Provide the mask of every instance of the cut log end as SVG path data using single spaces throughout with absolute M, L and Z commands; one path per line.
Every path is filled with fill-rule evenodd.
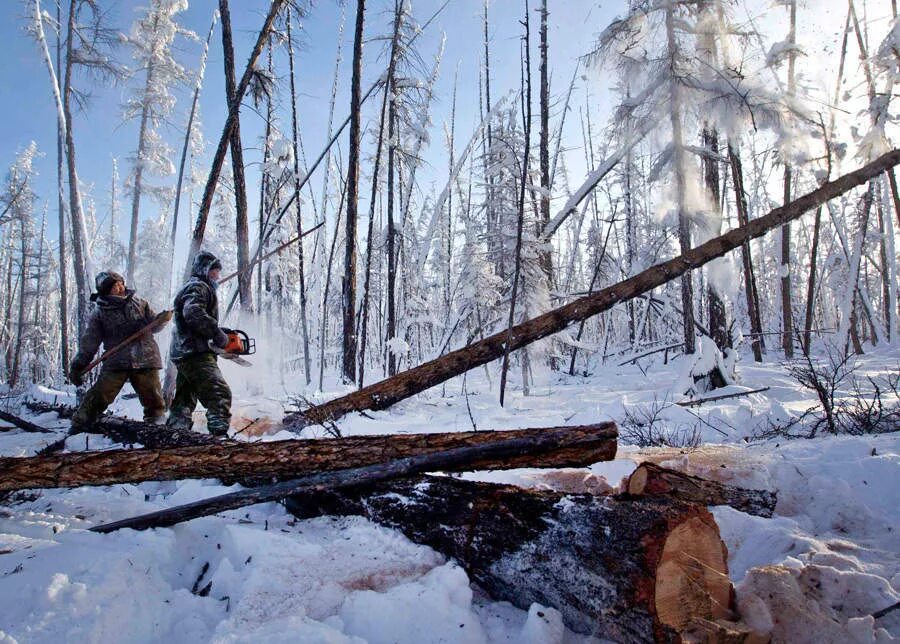
M 680 633 L 697 616 L 714 619 L 731 617 L 730 609 L 732 588 L 727 572 L 727 554 L 715 524 L 695 516 L 677 526 L 666 536 L 656 573 L 654 601 L 658 621 Z

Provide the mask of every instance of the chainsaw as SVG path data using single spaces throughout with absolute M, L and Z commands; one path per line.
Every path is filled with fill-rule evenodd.
M 242 358 L 243 355 L 253 355 L 256 351 L 256 347 L 255 340 L 249 337 L 247 333 L 241 330 L 222 328 L 221 330 L 227 335 L 227 342 L 224 348 L 217 347 L 212 341 L 209 341 L 209 346 L 212 351 L 223 358 L 242 366 L 252 366 L 252 363 Z

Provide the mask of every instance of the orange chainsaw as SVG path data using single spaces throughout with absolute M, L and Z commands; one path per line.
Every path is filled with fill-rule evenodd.
M 256 347 L 255 340 L 249 337 L 247 333 L 242 330 L 222 328 L 228 339 L 225 347 L 221 348 L 217 347 L 211 340 L 209 343 L 210 349 L 215 353 L 220 356 L 242 366 L 252 366 L 252 363 L 242 358 L 243 355 L 253 355 L 256 351 Z

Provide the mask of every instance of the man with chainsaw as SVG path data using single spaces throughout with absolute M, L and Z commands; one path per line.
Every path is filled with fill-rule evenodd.
M 198 401 L 205 407 L 209 434 L 225 438 L 230 425 L 231 391 L 217 364 L 217 353 L 223 352 L 229 344 L 229 336 L 218 325 L 218 307 L 217 290 L 222 264 L 211 252 L 200 251 L 193 261 L 191 277 L 174 298 L 174 316 L 175 324 L 170 355 L 177 368 L 176 389 L 167 424 L 176 428 L 188 429 L 192 428 L 192 413 Z
M 158 371 L 162 368 L 160 353 L 152 334 L 162 329 L 163 324 L 149 327 L 147 331 L 106 359 L 95 384 L 87 391 L 71 421 L 73 433 L 88 429 L 115 399 L 125 383 L 130 382 L 143 407 L 144 421 L 159 424 L 164 421 L 165 407 Z M 85 371 L 102 343 L 106 351 L 118 346 L 129 337 L 152 324 L 156 317 L 148 303 L 126 287 L 124 277 L 114 271 L 102 271 L 95 278 L 96 291 L 90 298 L 93 303 L 80 339 L 79 350 L 71 362 L 69 379 L 79 387 L 83 382 Z

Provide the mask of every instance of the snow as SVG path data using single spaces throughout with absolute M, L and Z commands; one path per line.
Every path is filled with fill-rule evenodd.
M 128 641 L 393 643 L 446 642 L 597 642 L 566 630 L 556 609 L 535 604 L 526 611 L 486 597 L 460 566 L 430 548 L 414 544 L 398 532 L 357 517 L 296 520 L 277 504 L 263 504 L 195 520 L 167 529 L 96 534 L 86 531 L 90 526 L 238 489 L 205 480 L 25 492 L 0 506 L 0 642 L 111 641 L 128 632 Z M 683 397 L 680 385 L 697 363 L 655 354 L 634 365 L 598 367 L 590 377 L 549 376 L 526 397 L 516 388 L 507 391 L 507 407 L 501 408 L 481 369 L 469 373 L 465 399 L 458 379 L 387 410 L 346 417 L 337 424 L 344 435 L 470 430 L 469 407 L 479 429 L 571 425 L 615 419 L 622 425 L 626 410 L 659 403 L 667 427 L 695 427 L 704 443 L 697 449 L 671 447 L 641 448 L 621 440 L 617 459 L 583 468 L 471 472 L 463 478 L 578 493 L 611 491 L 644 459 L 730 484 L 779 492 L 774 518 L 764 519 L 721 506 L 712 510 L 728 549 L 730 574 L 744 621 L 782 641 L 880 642 L 900 635 L 900 619 L 891 613 L 875 622 L 870 614 L 900 601 L 900 434 L 824 437 L 814 440 L 746 441 L 768 425 L 794 417 L 816 402 L 776 363 L 738 362 L 736 383 L 715 393 L 733 393 L 769 386 L 768 391 L 686 409 L 672 404 Z M 29 455 L 55 437 L 11 431 L 0 433 L 0 455 Z M 861 376 L 896 369 L 897 348 L 861 357 L 858 366 Z M 234 403 L 245 417 L 277 413 L 274 402 L 244 393 Z M 68 401 L 69 393 L 34 386 L 27 395 L 45 401 Z M 31 420 L 62 432 L 67 424 L 46 413 Z M 118 400 L 115 410 L 138 416 L 137 400 Z M 113 446 L 104 438 L 92 435 L 86 443 L 93 449 Z M 67 450 L 85 449 L 84 435 L 68 439 Z M 700 362 L 721 360 L 701 342 Z M 276 424 L 262 438 L 278 437 Z

